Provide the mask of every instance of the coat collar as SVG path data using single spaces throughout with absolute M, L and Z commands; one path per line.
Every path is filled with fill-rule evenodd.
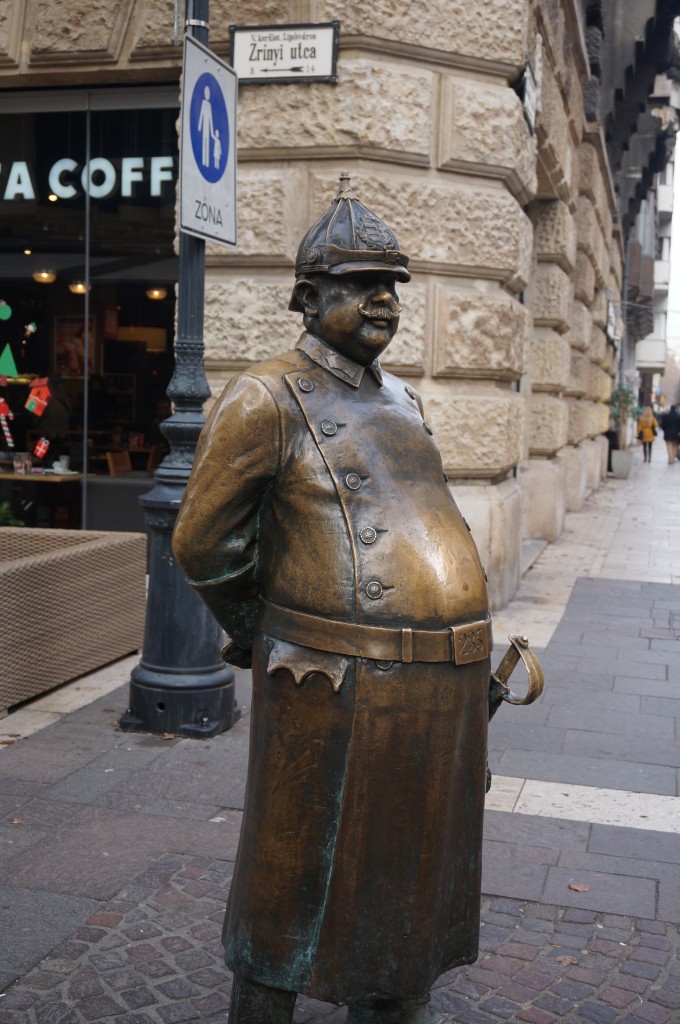
M 357 363 L 336 351 L 321 339 L 304 331 L 296 347 L 301 350 L 320 366 L 327 370 L 339 379 L 355 388 L 359 388 L 365 371 L 368 370 L 375 379 L 378 385 L 382 386 L 383 381 L 381 369 L 377 358 L 367 367 Z

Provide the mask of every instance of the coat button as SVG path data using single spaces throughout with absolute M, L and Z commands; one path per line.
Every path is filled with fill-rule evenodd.
M 297 382 L 300 389 L 304 392 L 310 392 L 314 389 L 314 385 L 312 381 L 305 377 L 300 377 Z
M 331 420 L 324 420 L 321 424 L 321 429 L 324 435 L 328 436 L 332 436 L 336 434 L 338 428 L 335 422 Z
M 366 586 L 366 593 L 369 598 L 373 600 L 379 599 L 383 594 L 383 587 L 378 581 L 371 581 Z
M 360 530 L 359 536 L 362 542 L 367 545 L 374 543 L 377 537 L 377 533 L 375 529 L 371 527 L 367 527 Z
M 345 478 L 345 482 L 348 488 L 352 490 L 358 490 L 361 486 L 361 479 L 358 474 L 354 473 L 349 473 Z

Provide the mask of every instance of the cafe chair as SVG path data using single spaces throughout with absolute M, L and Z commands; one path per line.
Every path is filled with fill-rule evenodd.
M 106 451 L 106 457 L 109 475 L 114 476 L 121 475 L 132 471 L 132 465 L 129 451 L 124 450 L 122 451 Z

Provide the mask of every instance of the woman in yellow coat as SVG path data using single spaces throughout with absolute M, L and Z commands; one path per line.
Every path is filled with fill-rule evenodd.
M 659 425 L 651 407 L 646 406 L 638 421 L 638 439 L 643 442 L 644 462 L 651 462 L 652 445 L 657 435 Z

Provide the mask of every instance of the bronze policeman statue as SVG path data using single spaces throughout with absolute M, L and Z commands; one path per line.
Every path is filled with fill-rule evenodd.
M 252 664 L 253 688 L 248 779 L 243 825 L 223 934 L 227 963 L 234 972 L 231 1024 L 289 1024 L 297 992 L 347 1006 L 351 1024 L 419 1024 L 449 1019 L 427 1007 L 431 985 L 442 972 L 477 959 L 488 718 L 502 698 L 525 703 L 510 692 L 505 681 L 519 657 L 531 662 L 524 638 L 516 638 L 497 678 L 490 675 L 492 639 L 485 576 L 471 535 L 452 498 L 437 447 L 416 390 L 382 369 L 378 360 L 397 330 L 400 311 L 396 284 L 409 281 L 408 260 L 388 226 L 357 199 L 345 174 L 336 199 L 300 243 L 290 309 L 303 313 L 304 331 L 295 349 L 252 367 L 229 383 L 205 424 L 175 530 L 174 551 L 190 581 L 231 639 L 224 658 L 238 667 Z

